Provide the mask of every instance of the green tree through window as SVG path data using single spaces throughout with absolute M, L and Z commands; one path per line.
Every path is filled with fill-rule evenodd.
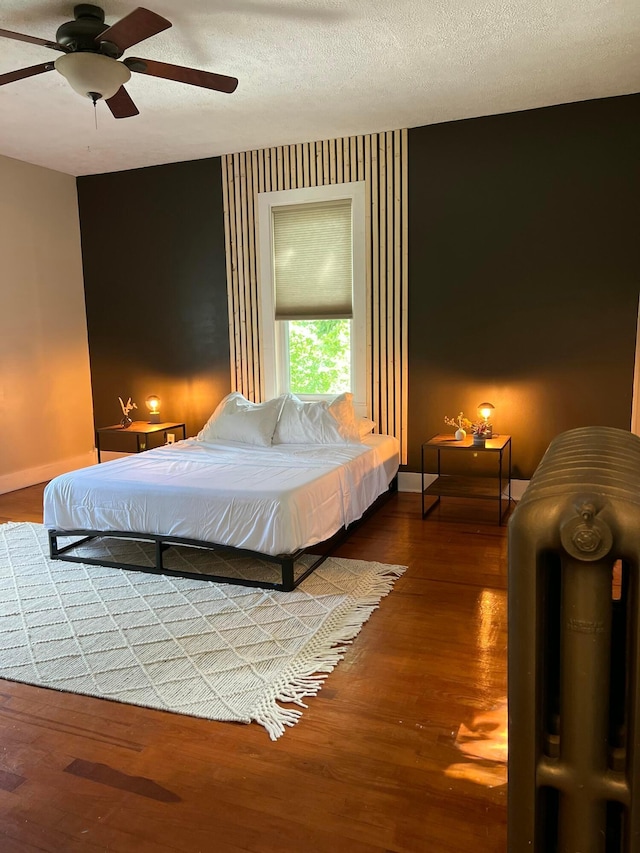
M 351 321 L 347 319 L 328 320 L 288 321 L 289 377 L 289 389 L 296 394 L 337 394 L 351 387 L 351 353 L 350 349 Z

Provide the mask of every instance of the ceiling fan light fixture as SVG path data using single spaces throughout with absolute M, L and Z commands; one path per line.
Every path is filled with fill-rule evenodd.
M 55 61 L 55 68 L 61 75 L 65 77 L 73 89 L 81 95 L 90 97 L 95 101 L 95 96 L 100 96 L 105 100 L 110 99 L 130 78 L 131 72 L 123 63 L 101 54 L 86 52 L 66 53 Z

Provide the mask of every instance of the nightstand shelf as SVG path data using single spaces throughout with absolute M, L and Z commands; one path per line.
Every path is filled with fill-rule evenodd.
M 497 486 L 495 477 L 485 477 L 469 475 L 446 475 L 441 475 L 434 483 L 424 489 L 425 496 L 438 496 L 475 498 L 493 500 L 497 500 Z
M 511 503 L 511 437 L 507 435 L 497 435 L 486 441 L 484 445 L 475 445 L 471 436 L 461 441 L 457 441 L 450 435 L 439 435 L 422 444 L 421 461 L 422 518 L 424 518 L 439 504 L 441 497 L 459 497 L 495 501 L 498 505 L 498 523 L 502 524 L 509 510 Z M 464 466 L 468 469 L 471 460 L 479 455 L 493 455 L 497 462 L 495 474 L 442 473 L 443 461 L 441 457 L 443 451 L 451 458 L 458 457 L 458 467 Z M 426 478 L 430 476 L 426 469 L 426 457 L 431 450 L 437 454 L 437 467 L 436 480 L 425 486 Z M 435 497 L 435 501 L 428 505 L 425 499 Z

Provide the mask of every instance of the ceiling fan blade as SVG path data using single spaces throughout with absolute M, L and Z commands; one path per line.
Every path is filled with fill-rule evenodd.
M 57 42 L 19 33 L 3 29 L 0 29 L 0 36 L 12 39 L 18 40 L 43 46 L 64 52 L 67 52 L 67 48 Z
M 99 34 L 95 39 L 98 44 L 105 41 L 113 43 L 123 52 L 130 47 L 172 26 L 171 22 L 149 10 L 139 7 Z
M 237 88 L 238 80 L 232 77 L 151 60 L 135 58 L 128 58 L 123 61 L 131 71 L 215 90 L 231 94 Z
M 139 114 L 137 107 L 123 86 L 121 86 L 114 96 L 106 100 L 106 103 L 114 117 L 117 119 L 134 116 Z
M 0 85 L 2 85 L 33 76 L 49 71 L 53 70 L 56 65 L 52 62 L 42 64 L 21 69 L 16 71 L 6 73 L 0 75 Z

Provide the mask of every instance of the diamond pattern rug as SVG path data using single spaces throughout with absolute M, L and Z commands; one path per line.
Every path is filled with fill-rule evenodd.
M 305 698 L 316 694 L 351 642 L 406 567 L 331 557 L 293 592 L 282 592 L 49 560 L 46 527 L 31 523 L 0 524 L 0 678 L 216 720 L 261 723 L 274 741 L 300 719 Z M 144 543 L 102 540 L 96 545 L 111 557 L 140 561 Z M 206 572 L 206 560 L 217 559 L 209 552 L 181 549 L 167 566 Z M 237 560 L 231 570 L 242 576 L 250 567 Z

